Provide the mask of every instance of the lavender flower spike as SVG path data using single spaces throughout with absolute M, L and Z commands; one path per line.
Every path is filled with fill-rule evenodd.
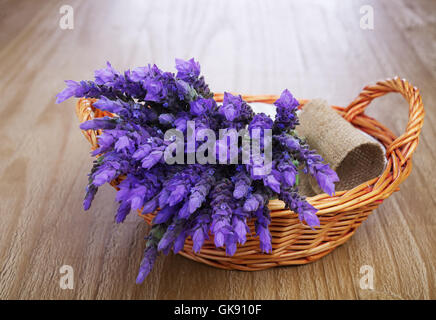
M 118 73 L 108 61 L 104 68 L 95 71 L 95 79 L 90 81 L 66 81 L 66 88 L 56 96 L 56 102 L 60 103 L 72 97 L 97 99 L 93 106 L 112 115 L 86 121 L 79 126 L 83 130 L 98 130 L 98 147 L 90 154 L 97 157 L 89 174 L 83 205 L 85 211 L 89 209 L 99 187 L 106 183 L 118 183 L 119 189 L 114 199 L 119 203 L 114 222 L 122 223 L 132 210 L 142 210 L 142 214 L 155 214 L 151 230 L 146 238 L 146 247 L 136 281 L 141 284 L 151 271 L 159 253 L 178 252 L 184 248 L 186 239 L 191 238 L 193 243 L 192 250 L 198 254 L 211 235 L 215 246 L 225 248 L 225 255 L 232 256 L 245 243 L 250 232 L 248 222 L 253 220 L 261 252 L 269 253 L 273 251 L 273 240 L 269 228 L 271 218 L 268 206 L 269 199 L 277 197 L 283 200 L 288 208 L 297 214 L 300 220 L 314 229 L 321 224 L 316 211 L 298 192 L 298 178 L 301 171 L 313 176 L 323 190 L 330 195 L 334 194 L 337 175 L 314 150 L 299 138 L 294 129 L 298 123 L 297 111 L 299 103 L 288 90 L 284 90 L 275 103 L 277 110 L 275 121 L 265 114 L 255 114 L 250 106 L 240 95 L 224 94 L 223 104 L 218 105 L 200 72 L 200 64 L 193 59 L 187 60 L 176 59 L 176 73 L 163 71 L 151 64 Z M 199 146 L 198 141 L 188 141 L 187 134 L 192 128 L 190 123 L 195 123 L 196 135 L 200 129 L 219 134 L 221 129 L 236 132 L 246 129 L 249 134 L 243 137 L 242 142 L 258 136 L 256 131 L 260 130 L 259 154 L 249 153 L 239 141 L 234 153 L 227 160 L 226 164 L 214 163 L 199 164 L 191 161 Z M 169 142 L 164 140 L 167 129 L 177 129 L 183 133 L 183 158 L 187 164 L 176 163 L 170 164 L 165 161 L 164 155 Z M 228 140 L 219 138 L 213 147 L 219 151 L 229 149 Z M 258 169 L 264 166 L 263 158 L 272 147 L 272 156 L 268 164 L 268 172 Z M 272 139 L 263 139 L 267 135 L 272 131 Z M 248 163 L 239 162 L 248 156 Z M 217 160 L 219 156 L 212 155 L 212 159 Z M 237 164 L 229 160 L 238 159 Z

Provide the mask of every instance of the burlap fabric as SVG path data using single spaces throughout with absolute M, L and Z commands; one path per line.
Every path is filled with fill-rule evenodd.
M 353 127 L 350 123 L 345 120 L 323 100 L 319 99 L 315 99 L 307 103 L 299 114 L 300 124 L 297 128 L 297 133 L 306 139 L 311 149 L 315 149 L 337 173 L 340 179 L 336 186 L 336 191 L 348 190 L 380 175 L 385 167 L 386 160 L 384 147 L 372 137 Z M 306 176 L 301 177 L 300 192 L 308 196 L 316 194 L 322 193 L 315 180 Z

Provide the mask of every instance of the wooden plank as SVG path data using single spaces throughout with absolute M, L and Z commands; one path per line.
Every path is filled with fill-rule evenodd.
M 431 105 L 436 98 L 435 19 L 436 1 L 399 1 L 397 5 L 375 1 L 200 1 L 68 1 L 74 9 L 74 30 L 61 30 L 58 25 L 60 3 L 53 1 L 4 1 L 0 2 L 0 178 L 0 298 L 5 299 L 184 299 L 310 299 L 398 299 L 436 299 L 435 244 L 436 173 L 433 169 L 436 151 L 435 108 Z M 114 200 L 115 191 L 109 185 L 101 188 L 89 212 L 84 213 L 81 206 L 84 189 L 91 163 L 88 144 L 79 131 L 72 100 L 57 106 L 54 97 L 63 87 L 63 79 L 87 79 L 108 60 L 119 70 L 154 63 L 172 71 L 175 57 L 188 58 L 193 56 L 199 60 L 207 80 L 215 92 L 228 91 L 246 93 L 277 94 L 286 87 L 301 98 L 321 97 L 336 105 L 347 105 L 364 85 L 396 75 L 406 78 L 421 89 L 427 114 L 418 149 L 415 154 L 413 172 L 398 192 L 385 201 L 348 242 L 317 262 L 302 266 L 282 267 L 257 272 L 223 271 L 173 255 L 160 257 L 153 271 L 142 285 L 135 285 L 135 278 L 145 245 L 143 239 L 149 228 L 133 213 L 124 224 L 116 225 L 113 218 L 116 207 Z M 407 119 L 407 106 L 400 96 L 388 96 L 377 100 L 367 111 L 397 134 L 403 133 Z M 75 273 L 75 289 L 63 291 L 59 285 L 61 265 L 72 265 Z M 374 6 L 375 30 L 361 30 L 359 8 L 365 4 Z M 362 290 L 359 285 L 361 265 L 373 266 L 375 274 L 375 290 Z

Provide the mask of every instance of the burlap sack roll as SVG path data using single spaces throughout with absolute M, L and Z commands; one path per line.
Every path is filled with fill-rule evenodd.
M 345 120 L 323 100 L 317 99 L 309 102 L 304 107 L 299 115 L 300 124 L 297 128 L 297 133 L 306 139 L 311 148 L 316 150 L 337 173 L 340 179 L 336 186 L 336 191 L 348 190 L 362 183 L 378 176 L 382 173 L 386 162 L 385 151 L 382 145 L 372 137 L 353 127 L 350 123 Z M 314 179 L 310 179 L 310 184 L 315 193 L 317 194 L 322 192 Z

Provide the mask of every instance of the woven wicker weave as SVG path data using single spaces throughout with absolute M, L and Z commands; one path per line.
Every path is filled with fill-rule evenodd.
M 411 157 L 417 146 L 424 116 L 423 102 L 418 90 L 405 80 L 396 78 L 378 82 L 374 85 L 365 87 L 358 97 L 347 108 L 333 107 L 341 116 L 358 128 L 378 139 L 386 148 L 387 165 L 381 176 L 366 182 L 351 190 L 338 192 L 334 197 L 323 194 L 306 199 L 317 208 L 321 226 L 314 231 L 300 222 L 296 214 L 288 210 L 284 210 L 284 202 L 277 200 L 270 200 L 269 205 L 272 220 L 270 226 L 273 250 L 271 254 L 260 253 L 258 238 L 253 235 L 253 222 L 249 222 L 252 234 L 244 245 L 240 245 L 235 255 L 231 257 L 225 255 L 225 249 L 215 247 L 212 237 L 206 241 L 199 254 L 192 253 L 192 240 L 187 238 L 184 249 L 179 253 L 188 258 L 219 268 L 252 271 L 278 266 L 304 264 L 314 261 L 324 256 L 349 239 L 354 233 L 359 225 L 377 208 L 380 203 L 394 192 L 399 190 L 399 186 L 410 174 L 412 167 Z M 398 137 L 378 122 L 362 113 L 373 99 L 390 92 L 399 92 L 409 102 L 409 118 L 405 133 Z M 76 110 L 80 122 L 110 114 L 93 108 L 92 103 L 96 100 L 88 99 L 79 99 Z M 257 102 L 272 103 L 279 97 L 274 95 L 242 96 L 248 102 Z M 99 131 L 88 130 L 82 132 L 91 144 L 93 149 L 97 148 Z M 142 217 L 150 224 L 154 215 L 150 214 Z M 215 94 L 215 99 L 222 102 L 223 94 Z M 111 183 L 115 188 L 118 180 Z M 302 105 L 307 101 L 299 100 Z

